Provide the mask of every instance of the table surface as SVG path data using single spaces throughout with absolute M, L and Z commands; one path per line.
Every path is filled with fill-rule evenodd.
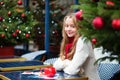
M 39 61 L 35 60 L 37 61 L 23 61 L 9 62 L 0 62 L 0 71 L 12 71 L 25 70 L 31 70 L 39 68 L 42 68 L 47 67 L 52 65 L 43 65 L 43 62 Z
M 26 58 L 21 57 L 17 56 L 3 56 L 5 57 L 0 57 L 0 62 L 13 62 L 22 61 L 26 61 Z
M 88 78 L 86 77 L 81 76 L 77 75 L 71 75 L 67 74 L 62 71 L 57 71 L 55 75 L 53 76 L 55 77 L 47 77 L 46 75 L 42 74 L 43 72 L 43 68 L 45 67 L 52 66 L 50 65 L 43 65 L 43 62 L 37 61 L 21 61 L 17 62 L 0 62 L 0 71 L 1 69 L 0 75 L 0 79 L 3 78 L 2 80 L 52 80 L 50 79 L 55 80 L 88 80 Z
M 7 78 L 9 78 L 5 80 L 7 80 L 11 79 L 12 80 L 52 80 L 50 79 L 55 80 L 88 80 L 88 78 L 87 77 L 83 77 L 78 75 L 71 75 L 67 74 L 62 71 L 57 71 L 54 77 L 48 77 L 45 75 L 41 75 L 41 70 L 28 70 L 24 71 L 16 71 L 4 72 L 0 72 L 0 75 L 2 75 L 6 77 Z

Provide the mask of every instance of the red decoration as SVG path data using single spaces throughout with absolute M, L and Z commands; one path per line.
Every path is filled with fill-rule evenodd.
M 5 34 L 1 34 L 1 37 L 4 38 L 5 38 Z
M 21 17 L 24 18 L 25 16 L 24 12 L 23 14 L 22 12 Z
M 53 77 L 55 75 L 56 71 L 54 67 L 46 67 L 48 68 L 44 68 L 44 74 L 49 77 Z
M 17 29 L 16 32 L 17 33 L 19 33 L 21 31 Z
M 8 16 L 11 16 L 11 11 L 9 11 L 8 14 Z
M 16 33 L 15 32 L 11 35 L 14 37 L 16 37 Z
M 112 20 L 112 27 L 117 30 L 120 30 L 120 19 L 116 19 Z
M 0 2 L 1 5 L 5 4 L 3 3 L 5 2 Z
M 83 20 L 82 13 L 83 15 L 83 11 L 81 9 L 79 12 L 78 10 L 75 14 L 77 19 L 79 20 Z
M 97 41 L 96 38 L 93 38 L 92 41 L 93 44 L 96 44 Z
M 18 0 L 17 4 L 20 5 L 22 5 L 22 0 Z
M 24 36 L 26 36 L 27 39 L 30 35 L 28 33 Z
M 92 23 L 94 28 L 97 29 L 102 29 L 104 24 L 103 19 L 100 17 L 96 17 L 95 20 L 94 18 Z
M 3 19 L 0 15 L 0 21 L 4 20 Z
M 106 1 L 106 4 L 109 6 L 114 6 L 115 5 L 114 2 L 110 1 Z

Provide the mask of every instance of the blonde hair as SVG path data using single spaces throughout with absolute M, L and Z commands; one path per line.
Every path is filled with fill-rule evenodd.
M 64 28 L 65 26 L 65 22 L 67 18 L 71 18 L 72 19 L 74 24 L 78 31 L 80 27 L 78 25 L 78 21 L 75 15 L 75 13 L 71 13 L 69 14 L 68 14 L 64 17 L 63 22 L 62 35 L 63 38 L 62 39 L 60 50 L 60 58 L 63 60 L 62 58 L 65 56 L 65 46 L 68 42 L 68 38 L 66 33 L 65 32 Z M 68 59 L 71 60 L 73 57 L 75 52 L 76 46 L 77 41 L 80 36 L 79 32 L 77 32 L 77 34 L 74 39 L 73 44 L 74 44 L 71 49 L 71 50 L 68 55 Z

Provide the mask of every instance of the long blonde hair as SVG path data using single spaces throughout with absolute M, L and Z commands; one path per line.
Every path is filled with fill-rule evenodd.
M 68 42 L 68 38 L 66 33 L 65 32 L 64 27 L 65 29 L 65 22 L 68 17 L 72 19 L 76 28 L 77 28 L 78 31 L 79 29 L 80 27 L 78 25 L 78 21 L 75 15 L 75 13 L 70 13 L 68 14 L 64 17 L 63 22 L 62 35 L 63 38 L 61 43 L 60 52 L 60 59 L 61 57 L 63 61 L 63 57 L 65 56 L 65 46 Z M 77 33 L 74 39 L 73 44 L 74 44 L 71 49 L 71 50 L 68 55 L 68 59 L 71 60 L 73 57 L 75 52 L 76 46 L 77 41 L 80 36 L 79 32 L 77 32 Z

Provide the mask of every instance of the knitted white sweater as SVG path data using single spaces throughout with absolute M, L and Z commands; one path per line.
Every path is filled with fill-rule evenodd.
M 73 75 L 78 73 L 82 71 L 83 72 L 84 70 L 84 75 L 88 77 L 89 79 L 90 80 L 100 80 L 99 75 L 98 77 L 97 65 L 94 65 L 95 59 L 92 46 L 90 42 L 85 42 L 85 41 L 81 36 L 78 40 L 76 47 L 76 49 L 73 59 L 71 61 L 67 59 L 63 61 L 59 58 L 58 58 L 53 65 L 56 69 L 57 70 L 62 70 L 66 73 Z

